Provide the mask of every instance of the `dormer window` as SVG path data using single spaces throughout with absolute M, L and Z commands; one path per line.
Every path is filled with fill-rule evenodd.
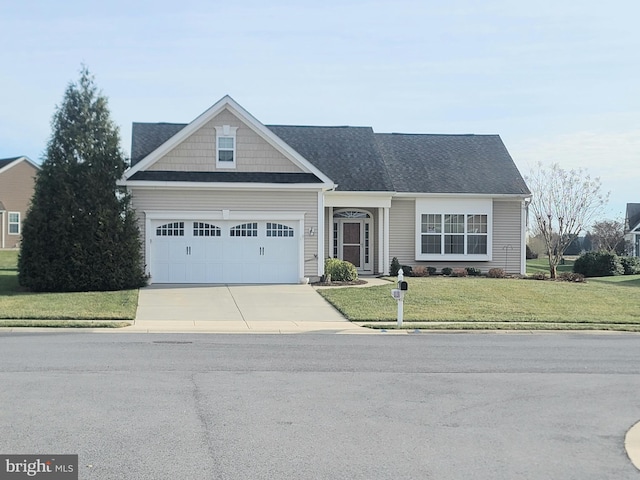
M 236 133 L 237 127 L 233 127 L 228 125 L 216 126 L 216 168 L 236 168 Z

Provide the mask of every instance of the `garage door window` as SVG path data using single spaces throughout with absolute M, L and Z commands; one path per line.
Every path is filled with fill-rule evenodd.
M 221 237 L 221 229 L 214 225 L 202 222 L 193 222 L 193 237 Z
M 257 223 L 246 223 L 235 226 L 230 229 L 230 237 L 257 237 Z
M 184 236 L 184 222 L 174 222 L 159 226 L 156 230 L 156 236 Z
M 281 224 L 275 223 L 266 223 L 266 237 L 294 237 L 294 232 L 293 228 Z

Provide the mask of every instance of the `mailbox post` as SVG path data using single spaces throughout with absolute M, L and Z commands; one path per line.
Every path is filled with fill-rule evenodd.
M 403 322 L 403 301 L 406 291 L 408 291 L 408 285 L 406 281 L 404 281 L 404 273 L 401 268 L 398 273 L 398 277 L 397 288 L 392 290 L 392 297 L 397 300 L 398 307 L 397 314 L 397 323 L 398 327 L 401 327 Z

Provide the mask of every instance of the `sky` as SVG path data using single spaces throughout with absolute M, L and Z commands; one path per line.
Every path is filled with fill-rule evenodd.
M 189 123 L 227 93 L 263 124 L 371 126 L 377 132 L 473 134 L 499 134 L 524 177 L 539 165 L 559 164 L 564 170 L 583 168 L 590 176 L 601 178 L 603 191 L 612 193 L 602 218 L 623 219 L 627 202 L 640 202 L 640 27 L 640 3 L 636 0 L 539 0 L 530 3 L 519 0 L 325 0 L 321 2 L 282 0 L 233 2 L 218 0 L 116 0 L 102 1 L 0 0 L 0 158 L 26 155 L 39 164 L 51 133 L 51 119 L 69 84 L 78 80 L 81 66 L 86 64 L 109 103 L 112 119 L 120 129 L 123 151 L 130 153 L 132 121 Z

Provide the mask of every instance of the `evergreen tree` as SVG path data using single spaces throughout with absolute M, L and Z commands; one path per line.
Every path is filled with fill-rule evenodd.
M 48 143 L 41 170 L 37 174 L 34 195 L 23 224 L 21 249 L 18 264 L 20 284 L 34 291 L 100 291 L 136 288 L 146 283 L 141 253 L 140 234 L 128 196 L 116 186 L 126 167 L 124 155 L 120 148 L 119 130 L 110 118 L 107 98 L 97 91 L 92 74 L 83 66 L 78 84 L 72 83 L 67 87 L 62 104 L 57 108 L 52 121 L 52 135 Z

